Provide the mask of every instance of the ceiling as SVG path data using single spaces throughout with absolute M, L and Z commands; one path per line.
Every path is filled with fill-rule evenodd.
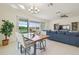
M 54 19 L 60 19 L 61 17 L 60 17 L 60 14 L 64 14 L 67 15 L 68 17 L 65 17 L 65 18 L 68 18 L 68 17 L 76 17 L 76 16 L 79 16 L 79 3 L 53 3 L 52 5 L 49 6 L 50 3 L 36 3 L 36 4 L 32 4 L 32 3 L 4 3 L 4 4 L 0 4 L 0 11 L 1 9 L 6 9 L 10 11 L 10 10 L 15 10 L 17 12 L 17 11 L 24 12 L 25 14 L 28 14 L 34 16 L 34 17 L 40 18 L 40 19 L 46 19 L 46 20 L 54 20 Z M 36 14 L 33 14 L 29 12 L 28 10 L 30 8 L 31 5 L 35 5 L 37 8 L 39 8 L 40 12 Z M 20 4 L 21 5 L 24 6 L 24 9 L 21 8 L 21 7 L 18 6 Z M 63 18 L 64 18 L 64 17 Z

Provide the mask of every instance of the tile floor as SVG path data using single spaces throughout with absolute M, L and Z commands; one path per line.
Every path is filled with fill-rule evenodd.
M 77 47 L 65 44 L 59 42 L 47 40 L 47 44 L 46 51 L 40 51 L 36 50 L 38 51 L 37 55 L 78 55 L 79 53 L 79 47 Z M 0 55 L 21 55 L 19 51 L 16 46 L 16 42 L 10 42 L 9 45 L 5 46 L 0 46 Z

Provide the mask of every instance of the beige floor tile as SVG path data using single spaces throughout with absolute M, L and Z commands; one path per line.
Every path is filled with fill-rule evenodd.
M 79 54 L 79 47 L 77 47 L 69 45 L 62 43 L 53 41 L 47 40 L 47 44 L 46 51 L 37 50 L 38 54 L 37 52 L 37 55 L 75 55 Z M 5 46 L 0 46 L 0 55 L 20 55 L 20 53 L 16 46 L 17 45 L 16 42 L 10 42 L 9 45 Z

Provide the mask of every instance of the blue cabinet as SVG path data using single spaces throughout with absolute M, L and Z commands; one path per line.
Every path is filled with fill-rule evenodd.
M 46 31 L 46 34 L 49 35 L 49 39 L 52 40 L 65 43 L 66 44 L 74 45 L 75 46 L 79 46 L 79 32 L 66 32 L 62 31 L 64 32 L 56 31 Z

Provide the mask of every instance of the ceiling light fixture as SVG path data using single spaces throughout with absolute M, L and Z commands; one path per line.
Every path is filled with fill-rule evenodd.
M 34 5 L 32 6 L 27 10 L 33 14 L 35 14 L 39 13 L 40 10 Z
M 19 4 L 18 5 L 19 7 L 23 9 L 25 9 L 25 7 L 23 5 Z
M 17 9 L 18 7 L 16 5 L 12 4 L 11 7 Z

